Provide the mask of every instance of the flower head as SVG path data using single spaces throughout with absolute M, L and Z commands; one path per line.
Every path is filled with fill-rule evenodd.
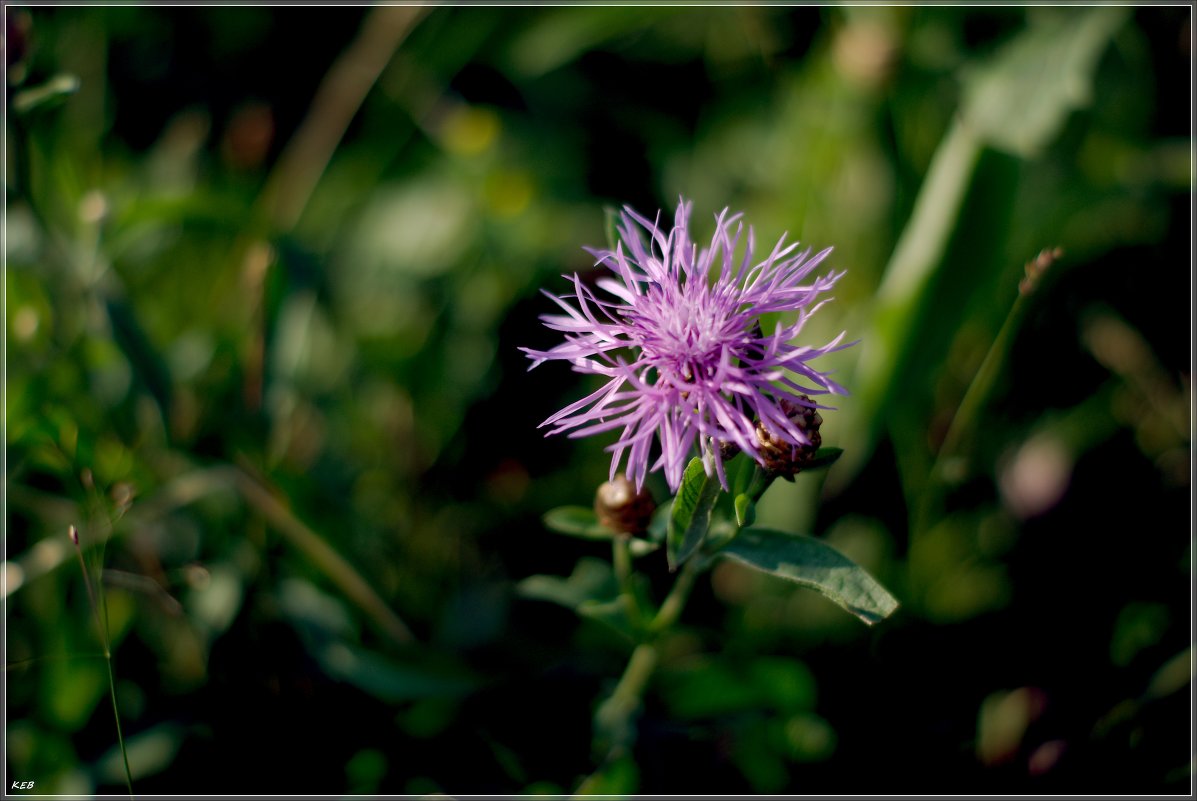
M 785 244 L 784 235 L 764 260 L 753 265 L 753 230 L 749 226 L 742 258 L 735 257 L 744 229 L 740 214 L 719 213 L 711 243 L 700 250 L 688 233 L 691 204 L 681 198 L 669 233 L 625 206 L 615 251 L 588 249 L 612 274 L 598 278 L 596 287 L 610 297 L 601 297 L 574 274 L 572 294 L 559 297 L 546 292 L 566 313 L 541 317 L 547 327 L 565 333 L 565 341 L 546 352 L 523 348 L 535 367 L 546 360 L 568 360 L 575 371 L 609 378 L 602 388 L 562 409 L 541 424 L 575 438 L 621 428 L 619 439 L 612 445 L 612 479 L 626 455 L 628 477 L 640 488 L 649 472 L 663 468 L 669 486 L 676 491 L 691 453 L 698 447 L 709 475 L 713 469 L 726 489 L 723 443 L 730 443 L 765 464 L 758 426 L 771 433 L 770 447 L 808 448 L 813 444 L 804 429 L 793 421 L 793 405 L 825 409 L 804 396 L 847 392 L 808 362 L 842 347 L 843 334 L 819 348 L 792 344 L 807 320 L 823 303 L 817 297 L 834 285 L 844 273 L 834 273 L 801 283 L 832 252 L 830 247 L 811 257 L 809 248 L 797 254 L 798 243 Z M 762 314 L 797 312 L 790 322 L 778 321 L 771 333 L 762 331 Z

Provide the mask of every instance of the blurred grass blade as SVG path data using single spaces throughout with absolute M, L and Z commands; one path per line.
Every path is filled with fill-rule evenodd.
M 61 74 L 50 79 L 41 85 L 20 91 L 13 98 L 12 102 L 13 110 L 18 113 L 23 114 L 65 99 L 79 90 L 81 84 L 79 78 L 73 75 Z
M 1008 43 L 987 63 L 966 73 L 962 113 L 966 123 L 989 145 L 1025 157 L 1034 156 L 1053 139 L 1072 111 L 1092 102 L 1092 79 L 1099 57 L 1127 16 L 1125 7 L 1099 6 L 1077 14 L 1072 10 L 1040 18 L 1021 35 Z
M 957 120 L 938 147 L 910 218 L 899 240 L 876 295 L 869 324 L 862 336 L 860 358 L 850 385 L 854 388 L 855 398 L 845 409 L 850 419 L 840 428 L 847 455 L 837 476 L 828 477 L 833 489 L 844 486 L 867 461 L 882 421 L 881 411 L 904 362 L 932 278 L 943 262 L 949 240 L 974 173 L 981 150 L 976 137 Z
M 675 570 L 682 564 L 700 547 L 709 527 L 712 512 L 721 490 L 718 480 L 712 476 L 707 476 L 701 459 L 696 457 L 691 460 L 684 473 L 681 485 L 671 510 L 667 535 L 667 558 L 670 569 Z
M 986 143 L 1025 156 L 1046 144 L 1056 133 L 1067 113 L 1089 98 L 1097 57 L 1124 17 L 1123 9 L 1103 7 L 1089 10 L 1078 24 L 1074 16 L 1029 28 L 985 65 L 965 74 L 969 81 L 962 116 L 954 122 L 937 149 L 915 203 L 911 218 L 902 232 L 878 290 L 867 329 L 863 332 L 860 358 L 850 385 L 856 390 L 855 402 L 845 407 L 851 418 L 843 428 L 843 443 L 848 453 L 841 471 L 829 477 L 829 492 L 841 490 L 868 460 L 887 404 L 891 402 L 897 378 L 909 362 L 911 345 L 925 320 L 924 314 L 937 272 L 945 268 L 949 243 L 959 224 L 962 210 L 977 172 L 977 165 Z
M 757 569 L 795 582 L 818 591 L 871 626 L 889 616 L 898 606 L 897 600 L 862 568 L 828 545 L 812 537 L 784 533 L 762 528 L 749 528 L 744 530 L 727 546 L 720 553 Z
M 165 362 L 150 342 L 129 304 L 119 299 L 108 298 L 105 306 L 112 328 L 115 341 L 128 359 L 134 374 L 156 401 L 164 421 L 169 421 L 172 399 L 172 389 L 170 377 Z
M 411 644 L 415 639 L 408 627 L 351 564 L 331 547 L 325 540 L 305 525 L 280 501 L 248 473 L 237 471 L 234 475 L 238 488 L 245 500 L 262 514 L 270 524 L 320 569 L 341 591 L 361 608 L 389 638 L 399 645 Z

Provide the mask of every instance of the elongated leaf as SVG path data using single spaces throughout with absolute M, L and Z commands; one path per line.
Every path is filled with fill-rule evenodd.
M 583 539 L 596 540 L 610 540 L 617 536 L 616 532 L 600 524 L 594 510 L 579 506 L 562 506 L 549 511 L 543 517 L 543 522 L 547 528 L 558 533 Z M 660 543 L 633 537 L 629 539 L 629 550 L 633 556 L 640 556 L 657 550 Z
M 565 506 L 552 509 L 543 516 L 543 521 L 546 527 L 559 533 L 582 538 L 599 540 L 612 538 L 613 532 L 600 524 L 594 511 L 588 508 L 579 506 Z
M 516 592 L 523 597 L 550 601 L 575 610 L 585 601 L 604 601 L 613 598 L 618 591 L 610 565 L 603 560 L 591 557 L 584 557 L 577 562 L 573 572 L 569 578 L 545 575 L 528 576 L 517 585 Z
M 1052 140 L 1073 110 L 1088 105 L 1093 97 L 1092 79 L 1098 59 L 1127 16 L 1126 8 L 1107 6 L 1045 15 L 1000 50 L 993 59 L 967 74 L 962 112 L 965 120 L 990 145 L 1018 155 L 1033 156 Z
M 762 528 L 746 528 L 719 553 L 762 571 L 785 578 L 818 591 L 869 625 L 888 617 L 898 606 L 898 601 L 862 568 L 825 543 L 809 536 L 790 534 Z
M 1092 83 L 1100 55 L 1127 15 L 1124 8 L 1102 7 L 1090 9 L 1062 9 L 1058 15 L 1034 24 L 991 57 L 964 73 L 965 91 L 962 111 L 937 148 L 912 210 L 878 288 L 867 328 L 861 332 L 862 348 L 851 382 L 855 398 L 840 421 L 840 439 L 849 451 L 840 470 L 828 477 L 828 491 L 839 493 L 868 462 L 879 430 L 887 418 L 883 410 L 892 400 L 901 376 L 907 380 L 912 344 L 935 316 L 925 314 L 938 275 L 958 263 L 946 258 L 952 238 L 962 226 L 962 211 L 975 183 L 986 144 L 1007 153 L 1026 155 L 1037 153 L 1053 139 L 1071 111 L 1086 104 L 1093 94 Z M 990 205 L 1004 210 L 1015 200 L 1011 189 L 1000 195 L 994 186 L 980 186 Z M 969 249 L 987 251 L 994 246 L 968 239 Z
M 596 620 L 629 637 L 634 637 L 633 627 L 624 598 L 618 595 L 618 589 L 610 565 L 599 559 L 584 556 L 578 562 L 571 576 L 567 578 L 545 575 L 535 575 L 527 577 L 517 585 L 517 593 L 522 597 L 552 602 L 571 609 L 581 616 Z
M 169 419 L 172 403 L 172 386 L 169 371 L 163 359 L 151 342 L 129 303 L 121 299 L 109 298 L 106 303 L 106 308 L 112 328 L 113 338 L 126 356 L 136 377 L 155 400 L 164 419 Z
M 721 488 L 716 478 L 707 476 L 701 459 L 696 457 L 691 460 L 684 473 L 681 485 L 672 507 L 667 536 L 667 556 L 670 569 L 675 570 L 689 558 L 701 545 L 709 527 L 712 512 Z

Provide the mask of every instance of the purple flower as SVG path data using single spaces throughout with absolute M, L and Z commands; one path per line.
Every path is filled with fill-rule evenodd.
M 611 446 L 613 479 L 626 453 L 628 477 L 640 488 L 648 472 L 663 468 L 669 486 L 676 492 L 688 461 L 697 444 L 709 476 L 714 469 L 725 489 L 727 484 L 719 442 L 733 443 L 762 463 L 755 421 L 795 447 L 810 445 L 807 435 L 786 414 L 781 401 L 808 407 L 817 405 L 799 396 L 847 392 L 808 363 L 818 356 L 849 346 L 840 344 L 844 333 L 820 348 L 792 344 L 808 318 L 825 302 L 815 300 L 838 281 L 843 271 L 800 284 L 831 252 L 830 247 L 811 257 L 809 249 L 795 255 L 799 243 L 784 245 L 784 236 L 763 261 L 753 265 L 753 230 L 749 226 L 743 258 L 735 256 L 744 227 L 739 214 L 718 213 L 711 243 L 700 251 L 690 238 L 688 226 L 692 203 L 679 201 L 673 229 L 669 233 L 625 206 L 615 251 L 586 249 L 614 274 L 599 278 L 596 286 L 611 297 L 602 299 L 575 274 L 572 278 L 574 294 L 558 297 L 546 292 L 566 313 L 541 317 L 548 327 L 565 333 L 565 342 L 545 352 L 522 347 L 535 366 L 550 359 L 569 360 L 575 371 L 608 377 L 602 388 L 560 410 L 542 423 L 576 438 L 621 428 L 619 439 Z M 762 332 L 761 314 L 797 312 L 788 325 L 779 319 L 772 333 Z M 647 249 L 639 229 L 650 234 Z

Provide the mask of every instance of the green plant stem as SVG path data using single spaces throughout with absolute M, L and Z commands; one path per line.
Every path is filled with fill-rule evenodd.
M 685 563 L 673 587 L 656 614 L 649 627 L 651 632 L 658 634 L 673 626 L 679 617 L 688 599 L 698 574 L 706 563 L 698 554 Z
M 958 406 L 929 472 L 927 485 L 922 493 L 914 528 L 916 534 L 925 530 L 943 496 L 944 489 L 958 469 L 962 446 L 975 429 L 977 421 L 1000 375 L 1015 333 L 1018 329 L 1033 291 L 1025 292 L 1020 291 Z
M 126 784 L 130 797 L 133 798 L 131 773 L 117 701 L 106 603 L 104 597 L 100 595 L 100 605 L 97 605 L 97 597 L 92 585 L 80 545 L 73 534 L 74 544 L 81 568 L 90 606 L 96 621 L 97 628 L 100 638 L 107 671 L 111 703 L 113 711 L 119 747 L 121 752 L 125 774 Z M 100 611 L 101 605 L 103 609 L 102 616 Z
M 961 444 L 974 428 L 980 412 L 989 396 L 1000 373 L 1013 336 L 1021 321 L 1029 295 L 1020 293 L 1012 305 L 1000 329 L 968 387 L 954 416 L 938 453 L 932 469 L 932 478 L 942 480 L 951 460 L 957 456 Z
M 609 759 L 628 746 L 632 739 L 632 722 L 641 705 L 642 697 L 659 659 L 659 652 L 654 642 L 647 641 L 639 644 L 632 653 L 624 672 L 611 695 L 601 703 L 595 714 L 596 742 L 601 760 Z
M 601 703 L 595 714 L 596 742 L 601 758 L 608 759 L 627 746 L 632 738 L 632 722 L 641 706 L 643 695 L 659 661 L 658 637 L 677 622 L 698 576 L 706 562 L 696 555 L 684 565 L 673 587 L 648 627 L 649 638 L 639 643 L 632 653 L 623 674 L 609 697 Z M 630 593 L 630 569 L 628 589 Z
M 118 708 L 115 685 L 114 670 L 110 648 L 105 644 L 104 652 L 110 692 L 110 698 L 114 716 L 119 747 L 121 752 L 125 774 L 127 788 L 131 799 L 133 797 L 133 792 L 131 778 L 131 771 Z
M 634 629 L 639 631 L 642 624 L 642 613 L 635 589 L 632 582 L 633 576 L 629 541 L 627 536 L 617 535 L 612 539 L 613 549 L 613 568 L 619 584 L 621 595 Z

